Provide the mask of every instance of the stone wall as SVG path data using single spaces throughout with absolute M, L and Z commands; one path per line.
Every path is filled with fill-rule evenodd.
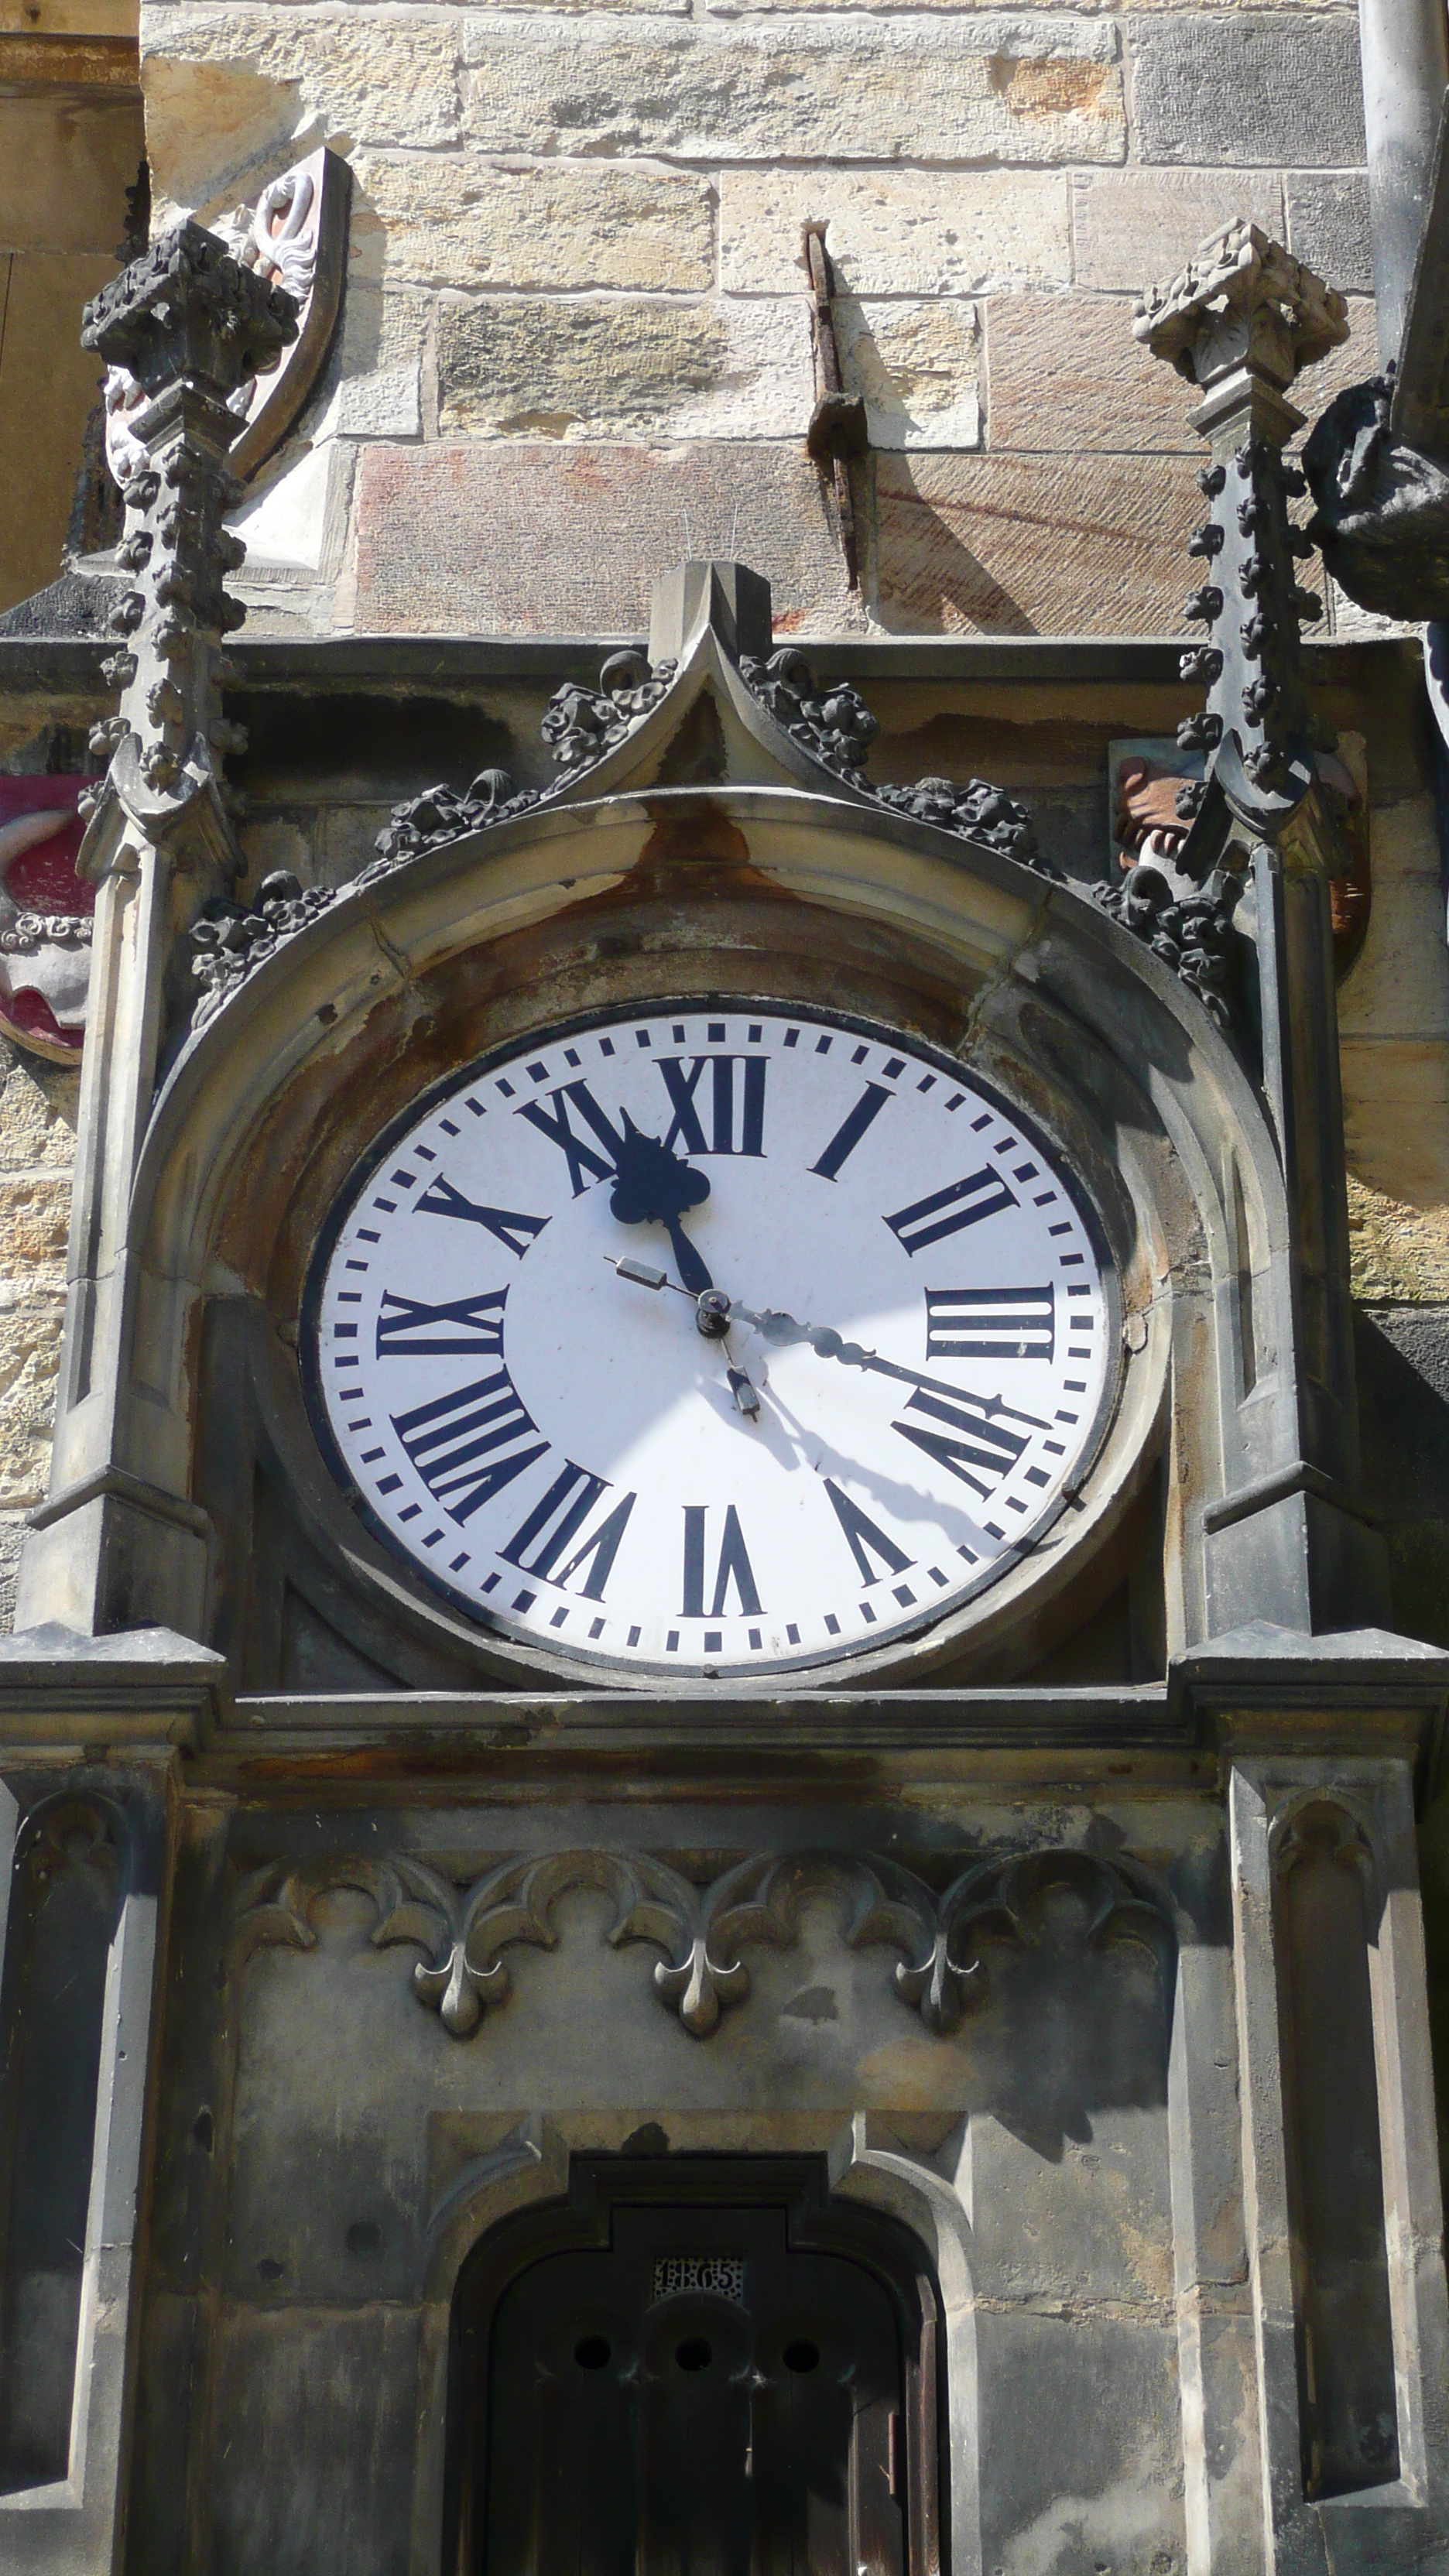
M 127 224 L 126 190 L 135 182 L 144 149 L 132 0 L 14 0 L 0 11 L 0 485 L 6 500 L 0 520 L 0 611 L 53 582 L 59 574 L 87 418 L 97 401 L 100 369 L 78 344 L 80 309 L 116 271 L 115 251 Z
M 356 177 L 348 308 L 342 344 L 310 421 L 313 450 L 251 513 L 253 595 L 276 622 L 385 631 L 626 631 L 639 626 L 653 576 L 686 553 L 744 556 L 769 575 L 787 629 L 1013 633 L 1174 632 L 1186 586 L 1181 547 L 1197 513 L 1187 392 L 1132 343 L 1132 301 L 1231 214 L 1249 213 L 1354 297 L 1350 378 L 1374 362 L 1355 17 L 1343 7 L 986 10 L 954 0 L 875 12 L 770 0 L 638 0 L 638 6 L 255 6 L 252 0 L 160 0 L 142 12 L 143 79 L 158 208 L 218 214 L 321 138 L 348 154 Z M 814 392 L 801 227 L 826 225 L 846 382 L 866 397 L 873 454 L 853 470 L 864 560 L 862 594 L 847 591 L 831 498 L 801 446 Z M 1314 406 L 1338 362 L 1303 388 Z

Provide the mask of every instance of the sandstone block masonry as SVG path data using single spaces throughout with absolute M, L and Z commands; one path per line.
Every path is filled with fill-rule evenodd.
M 1175 630 L 1188 584 L 1181 549 L 1194 516 L 1186 403 L 1130 338 L 1132 300 L 1231 215 L 1248 214 L 1361 300 L 1370 289 L 1356 16 L 1338 5 L 993 8 L 959 0 L 863 10 L 823 0 L 662 0 L 584 7 L 567 0 L 323 0 L 165 0 L 142 11 L 143 74 L 157 206 L 216 216 L 323 137 L 351 159 L 355 179 L 350 282 L 355 322 L 303 436 L 340 456 L 327 477 L 300 444 L 248 527 L 257 625 L 373 629 L 638 627 L 653 575 L 684 545 L 724 549 L 767 490 L 794 516 L 772 544 L 779 611 L 803 631 L 875 624 L 896 632 Z M 843 374 L 866 400 L 871 454 L 852 467 L 863 588 L 826 576 L 834 504 L 802 453 L 815 388 L 802 247 L 805 225 L 823 226 L 834 270 Z M 479 595 L 459 576 L 458 510 L 481 526 L 513 520 L 532 552 Z M 588 541 L 563 545 L 590 485 L 572 450 L 593 451 L 601 508 Z M 609 495 L 650 490 L 648 561 Z M 1371 307 L 1359 302 L 1350 373 L 1374 363 Z M 306 543 L 304 473 L 332 532 Z

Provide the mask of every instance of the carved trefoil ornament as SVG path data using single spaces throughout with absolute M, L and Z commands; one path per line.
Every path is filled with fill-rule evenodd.
M 255 202 L 240 207 L 217 231 L 231 257 L 266 283 L 282 287 L 299 307 L 296 338 L 230 394 L 227 405 L 242 425 L 227 455 L 227 470 L 237 483 L 246 484 L 282 443 L 313 393 L 333 345 L 341 313 L 348 244 L 351 172 L 340 156 L 324 146 L 267 184 Z M 125 365 L 110 366 L 104 384 L 107 462 L 123 493 L 148 453 L 135 434 L 132 417 L 147 397 Z
M 1068 1899 L 1080 1946 L 1092 1952 L 1125 1941 L 1150 1955 L 1168 1997 L 1176 1934 L 1156 1889 L 1136 1866 L 1065 1850 L 989 1857 L 972 1862 L 940 1895 L 911 1869 L 888 1857 L 818 1850 L 750 1855 L 701 1887 L 661 1855 L 577 1848 L 496 1860 L 469 1883 L 418 1856 L 345 1856 L 311 1868 L 265 1867 L 244 1889 L 236 1928 L 243 1957 L 264 1944 L 313 1949 L 312 1908 L 329 1889 L 356 1889 L 374 1904 L 373 1948 L 412 1943 L 425 1954 L 413 1967 L 413 1992 L 454 2038 L 467 2039 L 513 1992 L 504 1952 L 511 1947 L 558 1948 L 555 1901 L 577 1888 L 598 1888 L 615 1906 L 605 1939 L 614 1949 L 643 1942 L 663 1952 L 653 1968 L 653 1991 L 694 2038 L 707 2038 L 752 1989 L 744 1951 L 754 1945 L 789 1950 L 800 1938 L 802 1899 L 823 1890 L 844 1899 L 839 1936 L 846 1950 L 883 1946 L 898 1951 L 892 1989 L 934 2035 L 949 2036 L 988 1993 L 991 1944 L 1030 1949 L 1056 1939 L 1057 1900 Z

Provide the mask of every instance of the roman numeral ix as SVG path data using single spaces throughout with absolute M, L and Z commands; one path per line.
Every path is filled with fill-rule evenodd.
M 1052 1360 L 1054 1353 L 1054 1285 L 1025 1288 L 946 1289 L 925 1291 L 927 1314 L 927 1358 L 1002 1357 Z

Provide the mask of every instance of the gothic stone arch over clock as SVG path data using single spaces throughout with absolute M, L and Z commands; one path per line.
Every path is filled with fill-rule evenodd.
M 654 1002 L 538 1030 L 439 1084 L 368 1152 L 329 1222 L 312 1276 L 305 1350 L 313 1421 L 340 1478 L 356 1489 L 374 1532 L 462 1611 L 518 1640 L 642 1674 L 746 1675 L 835 1661 L 932 1626 L 995 1583 L 1048 1529 L 1089 1468 L 1117 1389 L 1118 1293 L 1101 1226 L 1062 1149 L 982 1079 L 914 1037 L 846 1014 L 737 997 Z

